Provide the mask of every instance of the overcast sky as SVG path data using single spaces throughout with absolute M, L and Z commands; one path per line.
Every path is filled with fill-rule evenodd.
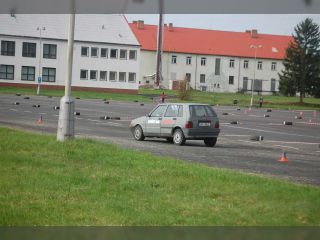
M 172 22 L 176 26 L 182 27 L 201 28 L 208 29 L 243 32 L 247 29 L 258 29 L 258 32 L 263 33 L 282 35 L 292 35 L 295 26 L 304 19 L 308 17 L 312 18 L 317 24 L 320 24 L 320 14 L 314 15 L 276 14 L 259 15 L 257 14 L 211 14 L 166 14 L 164 17 L 164 22 L 167 23 Z M 129 22 L 136 20 L 144 20 L 146 24 L 158 24 L 158 15 L 152 14 L 127 14 L 126 16 Z

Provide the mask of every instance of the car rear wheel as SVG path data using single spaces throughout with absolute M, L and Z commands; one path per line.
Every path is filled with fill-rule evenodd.
M 208 138 L 204 139 L 204 142 L 207 147 L 214 147 L 216 145 L 217 139 L 218 138 Z
M 137 125 L 134 129 L 133 133 L 135 140 L 139 141 L 143 141 L 145 138 L 144 133 L 143 135 L 143 131 L 140 125 Z
M 177 145 L 184 145 L 186 140 L 183 133 L 181 129 L 177 129 L 174 131 L 173 138 L 173 143 Z

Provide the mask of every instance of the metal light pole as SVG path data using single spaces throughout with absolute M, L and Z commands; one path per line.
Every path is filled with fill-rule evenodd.
M 65 87 L 65 96 L 61 98 L 60 105 L 59 117 L 57 135 L 57 140 L 62 141 L 74 138 L 74 112 L 75 106 L 73 98 L 71 96 L 71 89 L 72 73 L 73 55 L 74 33 L 75 23 L 74 4 L 74 0 L 70 3 L 72 4 L 72 14 L 70 14 L 69 19 L 68 39 L 67 58 L 67 69 Z
M 158 33 L 157 52 L 156 72 L 156 79 L 155 83 L 156 87 L 159 87 L 160 83 L 161 75 L 162 54 L 162 50 L 163 28 L 163 0 L 159 0 L 159 16 Z
M 253 103 L 253 96 L 254 84 L 256 72 L 256 67 L 258 66 L 256 66 L 257 50 L 258 48 L 262 48 L 262 45 L 251 45 L 250 48 L 254 48 L 255 52 L 254 59 L 255 59 L 254 64 L 254 75 L 252 80 L 251 89 L 251 94 L 250 109 L 251 110 Z
M 40 49 L 39 54 L 38 75 L 37 93 L 38 96 L 40 93 L 40 87 L 42 80 L 42 68 L 41 64 L 42 54 L 42 31 L 46 30 L 45 29 L 45 27 L 37 27 L 37 29 L 39 32 L 40 33 L 39 37 Z

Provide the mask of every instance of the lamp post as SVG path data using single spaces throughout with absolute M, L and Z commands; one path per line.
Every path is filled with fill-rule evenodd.
M 75 21 L 74 0 L 71 1 L 72 7 L 72 13 L 69 17 L 68 39 L 67 58 L 67 67 L 65 87 L 65 96 L 61 98 L 60 103 L 59 119 L 58 123 L 57 136 L 57 141 L 62 141 L 74 138 L 74 114 L 75 104 L 73 99 L 71 96 L 71 89 L 72 73 L 73 55 L 74 35 Z
M 39 56 L 38 73 L 37 88 L 37 95 L 41 94 L 40 93 L 40 87 L 42 80 L 42 68 L 41 64 L 42 54 L 42 31 L 45 31 L 46 30 L 45 27 L 37 27 L 37 31 L 39 31 L 39 43 L 40 47 Z
M 255 50 L 254 57 L 255 61 L 254 62 L 254 74 L 251 85 L 251 94 L 250 109 L 251 110 L 253 103 L 253 96 L 254 84 L 256 72 L 256 66 L 257 50 L 258 48 L 262 48 L 262 45 L 250 45 L 250 48 L 253 48 Z

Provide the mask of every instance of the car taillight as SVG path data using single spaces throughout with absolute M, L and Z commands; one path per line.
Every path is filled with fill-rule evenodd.
M 214 128 L 219 128 L 219 121 L 217 121 L 214 126 Z
M 191 121 L 187 121 L 189 122 L 186 122 L 185 127 L 186 128 L 193 128 L 193 123 Z

